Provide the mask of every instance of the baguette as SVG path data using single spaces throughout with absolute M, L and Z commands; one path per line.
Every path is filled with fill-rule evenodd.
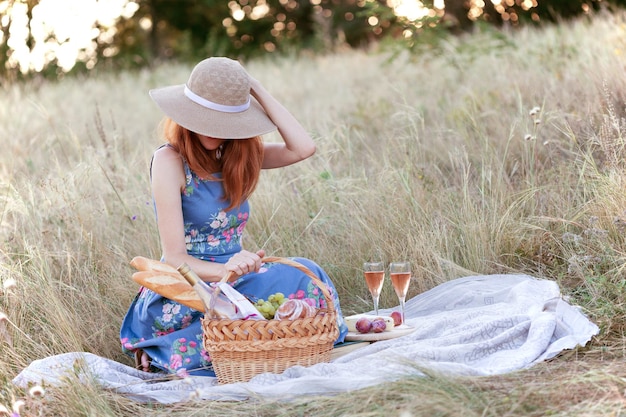
M 173 273 L 178 274 L 178 270 L 170 265 L 163 262 L 140 256 L 136 256 L 130 261 L 130 265 L 136 269 L 140 271 L 155 271 Z
M 136 272 L 132 275 L 132 279 L 139 284 L 167 298 L 199 311 L 204 312 L 204 305 L 194 289 L 177 270 L 173 269 L 174 272 L 161 271 L 155 270 L 143 270 Z

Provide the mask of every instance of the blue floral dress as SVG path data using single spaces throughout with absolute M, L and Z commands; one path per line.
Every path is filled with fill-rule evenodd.
M 214 376 L 211 359 L 203 347 L 201 321 L 203 313 L 168 299 L 142 286 L 133 301 L 122 323 L 120 337 L 123 351 L 131 355 L 138 349 L 144 350 L 151 358 L 153 367 L 182 376 L 191 375 Z M 214 180 L 202 180 L 184 163 L 186 178 L 186 186 L 182 194 L 182 204 L 187 251 L 190 255 L 208 261 L 225 263 L 233 255 L 242 249 L 242 235 L 249 217 L 249 205 L 247 201 L 239 207 L 225 212 L 228 203 L 222 200 L 223 192 L 222 182 Z M 280 263 L 265 263 L 259 272 L 246 274 L 232 284 L 237 290 L 251 299 L 265 299 L 273 293 L 281 292 L 288 298 L 304 299 L 318 307 L 324 307 L 327 302 L 319 289 L 306 274 L 291 266 Z M 341 312 L 335 288 L 327 274 L 312 260 L 301 258 L 291 258 L 307 267 L 328 286 L 338 313 L 339 336 L 336 343 L 342 342 L 348 330 Z

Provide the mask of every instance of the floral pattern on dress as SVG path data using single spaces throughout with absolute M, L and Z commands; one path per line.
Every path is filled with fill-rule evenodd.
M 248 212 L 242 212 L 229 214 L 222 210 L 218 212 L 211 214 L 210 221 L 198 228 L 190 224 L 185 224 L 185 240 L 187 250 L 196 253 L 212 253 L 217 254 L 228 253 L 241 247 L 243 233 L 248 219 Z
M 327 301 L 319 287 L 314 283 L 310 282 L 307 287 L 306 291 L 301 289 L 294 293 L 287 295 L 286 298 L 304 300 L 308 304 L 314 307 L 323 309 L 327 307 Z M 333 296 L 331 289 L 328 289 L 331 296 Z
M 153 336 L 156 337 L 166 335 L 172 333 L 177 330 L 183 329 L 189 326 L 200 313 L 192 313 L 192 310 L 170 300 L 164 298 L 163 301 L 162 314 L 155 317 L 152 329 L 153 329 Z
M 135 351 L 136 349 L 135 344 L 142 342 L 146 339 L 142 338 L 131 338 L 125 337 L 120 339 L 120 340 L 122 347 L 123 352 L 127 353 L 131 353 Z
M 189 171 L 186 175 L 186 185 L 184 189 L 183 190 L 183 195 L 187 196 L 191 196 L 194 192 L 195 189 L 197 189 L 200 183 L 200 178 L 190 172 Z
M 201 336 L 196 336 L 196 340 L 189 340 L 183 337 L 176 339 L 172 345 L 172 352 L 169 359 L 169 363 L 165 365 L 166 369 L 182 377 L 188 376 L 187 371 L 188 367 L 193 364 L 193 358 L 200 355 L 202 361 L 201 365 L 207 368 L 211 367 L 211 361 L 210 357 L 206 351 L 202 346 L 202 337 Z

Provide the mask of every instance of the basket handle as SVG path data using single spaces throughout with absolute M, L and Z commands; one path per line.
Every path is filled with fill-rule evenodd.
M 269 256 L 261 259 L 262 262 L 267 263 L 282 263 L 293 267 L 301 271 L 307 275 L 322 292 L 327 304 L 327 308 L 331 311 L 335 310 L 333 299 L 326 285 L 308 268 L 300 263 L 290 259 L 282 257 Z M 220 283 L 227 282 L 233 277 L 234 273 L 233 271 L 229 271 L 220 281 Z M 219 286 L 215 289 L 219 292 Z

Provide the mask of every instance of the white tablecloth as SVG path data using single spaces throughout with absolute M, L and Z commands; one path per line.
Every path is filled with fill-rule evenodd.
M 60 384 L 64 375 L 72 374 L 82 378 L 96 378 L 103 388 L 111 389 L 137 400 L 170 403 L 186 401 L 190 399 L 237 400 L 262 397 L 286 400 L 307 395 L 330 395 L 359 389 L 408 376 L 422 375 L 420 368 L 457 375 L 496 375 L 523 369 L 553 357 L 563 350 L 585 345 L 600 330 L 580 310 L 562 299 L 557 284 L 553 281 L 537 279 L 530 276 L 508 274 L 465 277 L 450 281 L 408 300 L 406 304 L 406 324 L 415 327 L 416 331 L 406 336 L 374 343 L 340 357 L 329 363 L 321 363 L 307 368 L 298 366 L 290 368 L 280 375 L 262 373 L 246 383 L 218 385 L 216 378 L 196 377 L 163 380 L 163 375 L 145 373 L 114 361 L 84 352 L 71 352 L 35 361 L 14 378 L 13 383 L 24 388 L 30 383 Z M 382 310 L 383 315 L 392 310 Z

